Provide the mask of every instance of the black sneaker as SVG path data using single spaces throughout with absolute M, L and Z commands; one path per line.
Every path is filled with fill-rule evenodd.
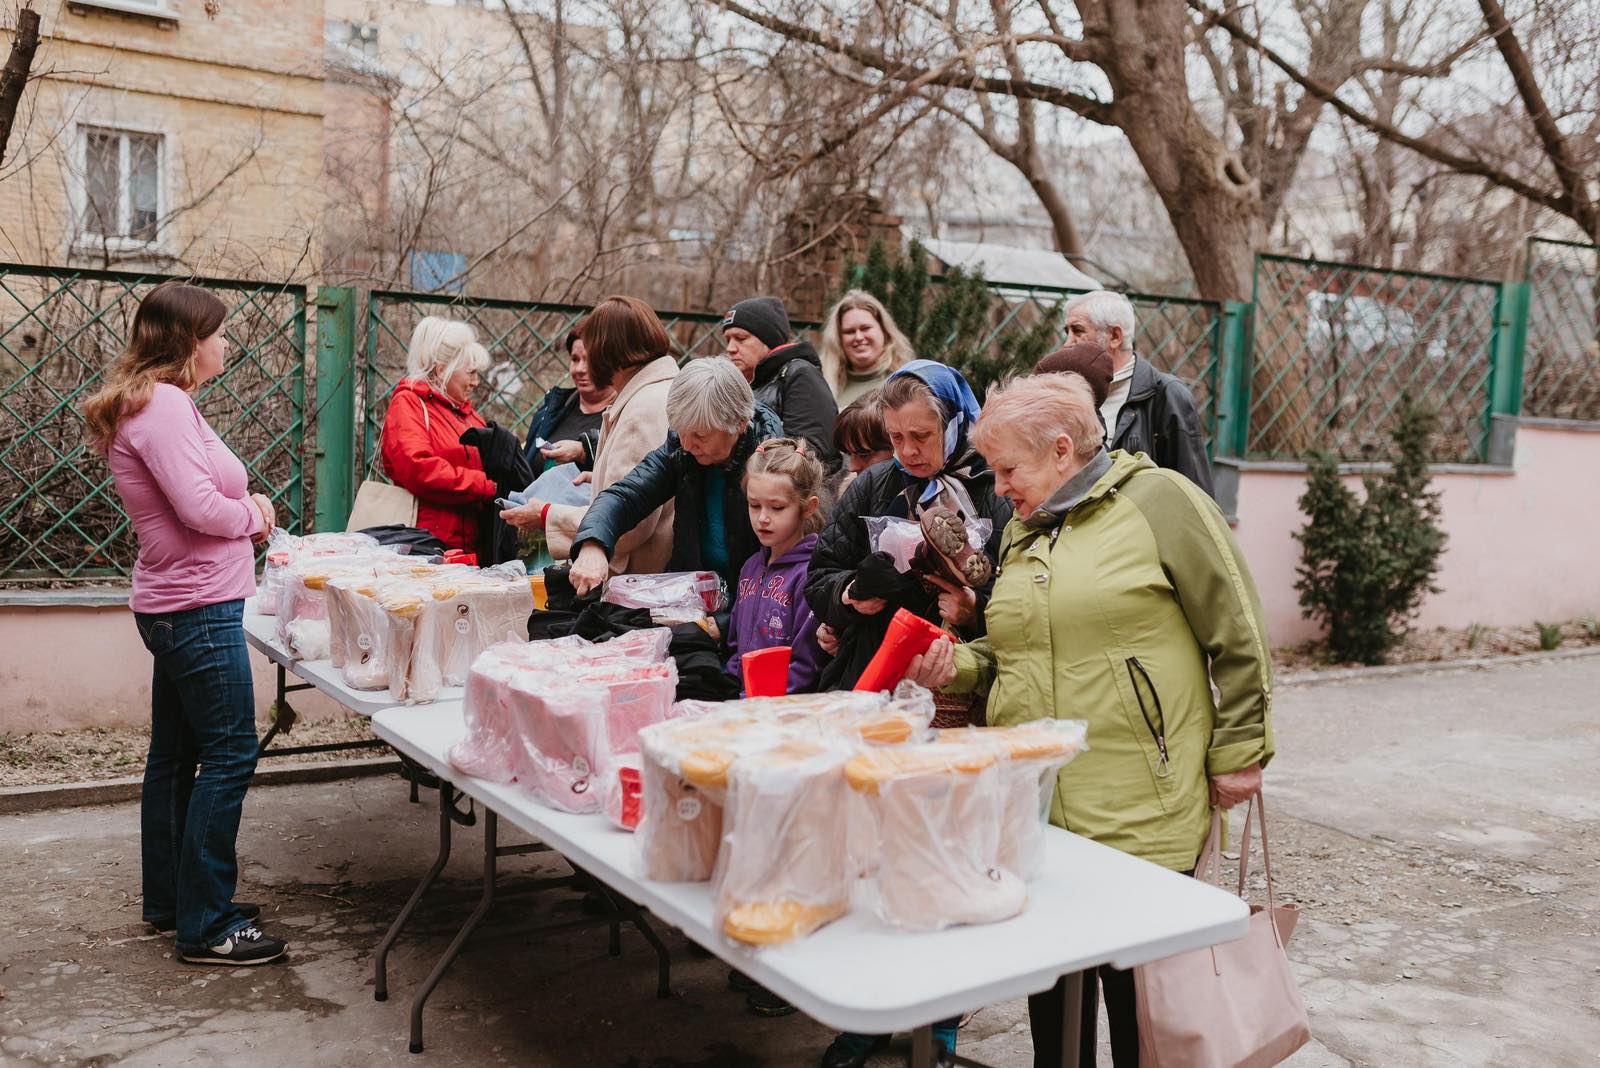
M 163 937 L 174 937 L 176 933 L 176 920 L 164 920 L 162 921 L 145 921 L 154 933 Z M 253 903 L 235 903 L 235 907 L 244 919 L 253 923 L 261 916 L 261 906 Z
M 183 960 L 190 963 L 241 966 L 251 966 L 269 963 L 284 956 L 288 947 L 285 941 L 266 936 L 255 926 L 249 925 L 232 934 L 220 944 L 198 952 L 184 952 L 180 954 Z
M 780 996 L 764 987 L 758 986 L 746 995 L 746 1008 L 748 1013 L 763 1018 L 777 1018 L 797 1012 L 796 1007 Z

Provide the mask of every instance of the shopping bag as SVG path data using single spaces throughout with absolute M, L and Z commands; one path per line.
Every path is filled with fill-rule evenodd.
M 362 482 L 358 490 L 347 525 L 346 531 L 358 531 L 372 527 L 398 524 L 405 527 L 415 527 L 418 513 L 417 500 L 410 492 L 396 485 L 369 479 Z
M 1276 905 L 1263 800 L 1259 792 L 1250 801 L 1241 838 L 1238 892 L 1242 897 L 1248 862 L 1252 816 L 1259 810 L 1263 861 L 1267 885 L 1267 908 L 1252 907 L 1247 934 L 1243 939 L 1181 954 L 1135 968 L 1135 981 L 1141 1066 L 1153 1068 L 1261 1068 L 1281 1062 L 1310 1040 L 1309 1020 L 1284 951 L 1299 908 Z M 1218 863 L 1222 813 L 1217 809 L 1194 877 L 1207 878 Z

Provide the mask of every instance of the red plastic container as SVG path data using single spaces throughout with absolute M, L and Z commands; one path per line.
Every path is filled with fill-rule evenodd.
M 949 636 L 941 628 L 901 607 L 892 617 L 882 645 L 864 670 L 854 689 L 858 691 L 873 692 L 893 689 L 903 678 L 913 658 L 923 653 L 939 638 Z
M 623 765 L 617 770 L 621 789 L 621 821 L 623 826 L 630 830 L 636 829 L 640 821 L 642 801 L 642 782 L 640 769 Z
M 767 697 L 782 696 L 787 693 L 788 673 L 791 657 L 791 646 L 777 646 L 743 654 L 741 661 L 745 685 L 745 697 Z

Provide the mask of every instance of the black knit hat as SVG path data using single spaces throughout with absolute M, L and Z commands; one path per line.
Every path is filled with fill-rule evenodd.
M 793 336 L 786 312 L 781 302 L 776 297 L 753 297 L 735 304 L 721 323 L 722 331 L 735 327 L 746 331 L 772 349 L 788 344 Z

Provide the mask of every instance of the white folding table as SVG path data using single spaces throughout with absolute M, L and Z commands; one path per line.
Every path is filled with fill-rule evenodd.
M 247 643 L 265 655 L 276 668 L 276 719 L 260 742 L 260 755 L 268 755 L 267 750 L 280 731 L 291 730 L 298 715 L 288 701 L 287 694 L 315 688 L 346 708 L 370 720 L 376 713 L 397 704 L 388 690 L 357 690 L 348 685 L 329 659 L 302 660 L 292 657 L 276 638 L 277 616 L 260 614 L 253 597 L 245 602 L 243 622 Z M 356 741 L 273 749 L 270 755 L 279 756 L 374 747 L 374 742 Z M 459 702 L 465 690 L 461 687 L 443 687 L 435 701 Z M 300 684 L 290 684 L 287 677 L 292 674 L 302 680 Z
M 465 735 L 460 704 L 389 708 L 373 718 L 373 730 L 394 748 L 485 807 L 487 881 L 492 882 L 492 838 L 500 814 L 597 879 L 624 901 L 647 909 L 711 952 L 829 1027 L 869 1035 L 911 1030 L 917 1068 L 932 1064 L 931 1024 L 971 1009 L 1050 989 L 1065 975 L 1063 1065 L 1077 1065 L 1083 972 L 1105 964 L 1126 968 L 1245 935 L 1249 907 L 1232 894 L 1052 827 L 1047 830 L 1044 873 L 1029 886 L 1030 904 L 1022 914 L 1006 922 L 913 934 L 893 929 L 859 908 L 802 940 L 757 950 L 730 941 L 716 928 L 710 884 L 652 882 L 639 877 L 632 834 L 615 830 L 603 816 L 556 812 L 513 787 L 462 775 L 448 763 L 448 749 Z M 488 884 L 483 903 L 429 978 L 436 983 L 493 898 Z M 412 1050 L 421 1051 L 421 1004 L 432 988 L 427 986 L 412 1005 Z

